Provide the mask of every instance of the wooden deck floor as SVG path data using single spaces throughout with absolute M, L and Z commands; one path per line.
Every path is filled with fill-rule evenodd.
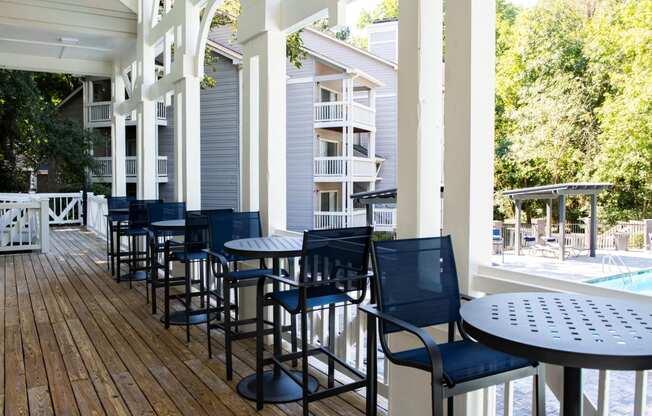
M 92 234 L 74 228 L 53 229 L 50 254 L 0 255 L 0 345 L 4 359 L 0 361 L 0 406 L 6 415 L 75 415 L 79 414 L 138 415 L 256 415 L 254 404 L 243 399 L 234 391 L 239 378 L 253 373 L 254 354 L 253 342 L 236 342 L 234 363 L 236 374 L 232 382 L 226 382 L 221 332 L 212 331 L 218 352 L 211 361 L 207 356 L 205 328 L 193 327 L 191 343 L 185 343 L 185 329 L 178 327 L 166 330 L 146 304 L 143 283 L 138 283 L 131 290 L 126 283 L 117 284 L 106 270 L 104 243 Z M 350 393 L 310 405 L 314 415 L 363 415 L 364 402 L 359 395 Z M 265 415 L 302 414 L 300 404 L 293 403 L 279 406 L 267 405 L 261 413 Z

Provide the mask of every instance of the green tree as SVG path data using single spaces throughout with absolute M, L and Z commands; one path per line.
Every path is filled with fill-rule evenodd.
M 88 151 L 93 143 L 94 136 L 73 122 L 61 119 L 56 112 L 55 104 L 66 94 L 67 88 L 73 86 L 72 78 L 18 71 L 0 70 L 0 192 L 18 192 L 28 190 L 28 176 L 25 171 L 35 171 L 46 162 L 56 163 L 59 183 L 82 184 L 86 170 L 93 167 L 93 161 Z M 45 92 L 38 85 L 47 85 Z M 56 85 L 64 86 L 57 90 Z M 54 82 L 48 84 L 48 78 Z
M 384 0 L 371 11 L 365 10 L 359 15 L 358 25 L 361 30 L 375 21 L 386 19 L 395 19 L 399 18 L 399 0 Z

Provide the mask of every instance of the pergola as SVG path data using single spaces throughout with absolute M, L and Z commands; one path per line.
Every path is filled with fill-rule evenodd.
M 603 191 L 611 188 L 613 185 L 606 183 L 567 183 L 563 184 L 549 185 L 518 189 L 506 191 L 502 193 L 515 202 L 516 230 L 515 250 L 518 256 L 521 252 L 521 241 L 520 237 L 522 202 L 526 200 L 546 200 L 546 232 L 549 237 L 551 233 L 552 213 L 552 208 L 553 200 L 557 199 L 559 203 L 559 231 L 560 259 L 564 261 L 565 255 L 565 222 L 566 214 L 565 202 L 567 197 L 586 195 L 590 196 L 591 201 L 590 212 L 590 221 L 589 232 L 590 238 L 589 247 L 590 257 L 596 257 L 597 235 L 597 195 Z
M 461 291 L 470 292 L 472 279 L 481 264 L 490 264 L 493 193 L 494 76 L 495 66 L 495 0 L 459 0 L 447 2 L 445 16 L 442 2 L 429 0 L 402 0 L 401 5 L 398 88 L 398 237 L 438 236 L 443 222 L 445 232 L 453 235 Z M 185 201 L 189 209 L 200 209 L 200 87 L 204 66 L 204 52 L 211 19 L 224 0 L 0 0 L 0 67 L 11 69 L 52 72 L 112 78 L 112 114 L 113 195 L 125 195 L 125 116 L 129 114 L 137 118 L 137 197 L 149 199 L 159 197 L 156 176 L 157 154 L 156 103 L 161 98 L 174 105 L 176 200 Z M 287 35 L 327 16 L 330 27 L 344 22 L 347 0 L 241 0 L 238 40 L 244 47 L 243 68 L 241 170 L 241 210 L 260 211 L 266 234 L 286 230 L 286 67 L 285 48 Z M 392 368 L 389 393 L 391 414 L 429 414 L 429 379 L 415 370 Z M 462 414 L 480 414 L 484 402 L 476 392 L 455 408 Z M 409 346 L 411 339 L 399 334 L 391 338 L 392 344 Z M 439 190 L 444 171 L 447 192 L 443 202 Z M 446 56 L 443 50 L 444 15 L 446 22 Z M 446 95 L 441 90 L 445 79 Z

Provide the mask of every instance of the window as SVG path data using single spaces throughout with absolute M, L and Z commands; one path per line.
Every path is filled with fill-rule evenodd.
M 338 191 L 320 191 L 319 196 L 320 196 L 319 201 L 320 205 L 319 210 L 322 212 L 333 212 L 337 211 Z
M 99 81 L 94 81 L 92 86 L 93 98 L 93 102 L 104 102 L 111 101 L 111 80 L 101 80 Z
M 322 87 L 320 90 L 321 102 L 333 102 L 338 101 L 340 95 L 336 92 L 326 89 Z
M 319 157 L 335 157 L 339 155 L 338 150 L 339 146 L 337 142 L 328 141 L 324 140 L 320 140 L 319 143 L 320 148 L 319 149 Z

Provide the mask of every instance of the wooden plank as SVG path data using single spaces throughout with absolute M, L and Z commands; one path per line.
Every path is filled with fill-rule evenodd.
M 351 402 L 355 403 L 355 407 L 351 407 L 350 403 L 340 398 L 333 398 L 323 402 L 330 404 L 330 408 L 324 407 L 322 403 L 317 403 L 311 405 L 311 410 L 318 414 L 349 414 L 353 413 L 360 414 L 364 407 L 364 401 L 355 393 L 347 393 L 342 397 L 347 397 Z M 298 412 L 300 413 L 300 407 L 295 404 L 282 406 L 285 411 L 291 414 Z M 253 362 L 253 353 L 249 350 L 248 353 L 251 365 L 242 367 L 245 375 L 251 373 Z M 93 246 L 93 242 L 84 240 L 79 243 L 81 247 L 89 248 Z M 101 255 L 101 248 L 96 251 L 87 251 L 88 254 L 99 259 Z M 133 291 L 125 290 L 126 296 L 133 296 Z M 89 267 L 97 264 L 97 260 L 89 262 Z M 110 281 L 107 286 L 119 286 Z M 121 309 L 122 310 L 136 310 L 133 308 Z M 142 294 L 139 300 L 142 306 Z M 199 330 L 203 335 L 205 339 L 205 332 Z M 253 346 L 253 341 L 249 341 L 250 346 Z M 213 334 L 219 334 L 219 331 L 214 331 Z M 73 244 L 69 249 L 75 249 Z M 205 341 L 202 339 L 202 349 Z M 136 288 L 143 288 L 137 284 Z M 77 240 L 76 235 L 72 242 Z M 203 353 L 205 356 L 206 352 L 204 349 Z M 196 326 L 193 331 L 198 329 Z
M 22 351 L 22 344 L 20 330 L 19 326 L 14 325 L 5 327 L 5 353 L 4 357 L 5 361 L 5 415 L 9 416 L 20 415 L 24 416 L 28 414 L 27 388 L 25 378 L 25 370 Z
M 79 408 L 82 415 L 90 415 L 95 416 L 106 415 L 106 413 L 103 409 L 93 385 L 90 380 L 86 379 L 72 381 L 72 385 Z

